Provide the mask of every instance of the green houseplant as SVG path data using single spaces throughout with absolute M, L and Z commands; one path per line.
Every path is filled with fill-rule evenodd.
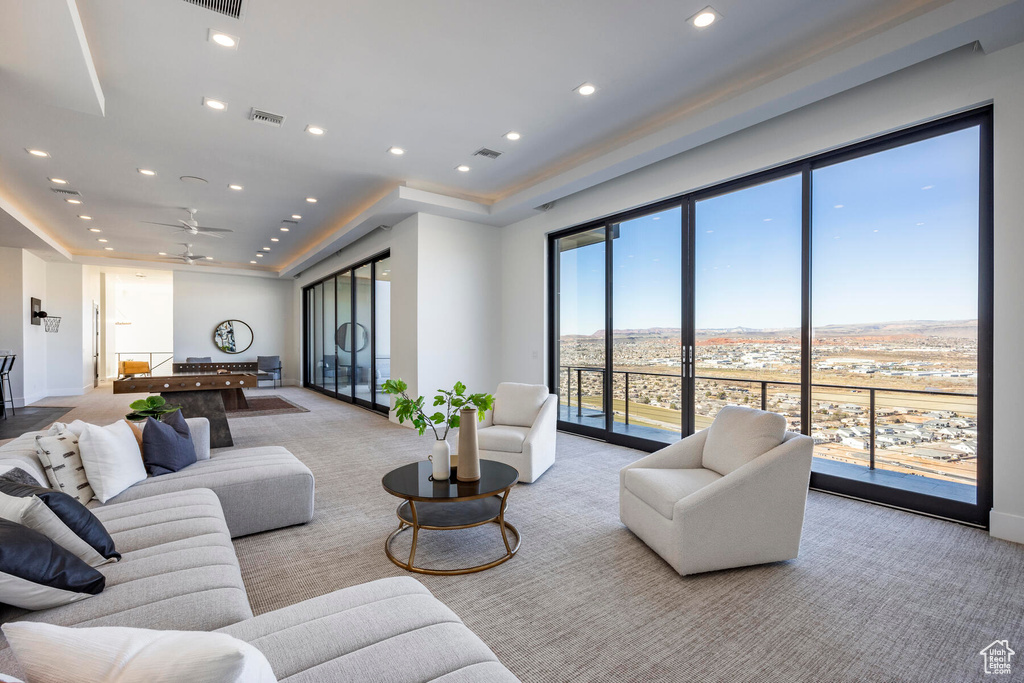
M 139 421 L 149 418 L 161 420 L 164 415 L 180 410 L 180 406 L 169 405 L 163 397 L 158 395 L 154 395 L 135 401 L 130 404 L 132 412 L 125 416 L 128 421 Z
M 407 394 L 408 385 L 402 379 L 389 379 L 383 385 L 383 392 L 396 396 L 394 410 L 400 424 L 409 420 L 422 436 L 429 426 L 436 440 L 430 458 L 433 464 L 433 476 L 435 480 L 448 479 L 450 475 L 450 447 L 446 439 L 451 428 L 459 428 L 464 412 L 468 418 L 475 413 L 477 420 L 482 421 L 487 411 L 493 407 L 494 395 L 483 393 L 467 394 L 466 386 L 461 382 L 457 382 L 451 391 L 440 389 L 433 399 L 432 407 L 437 409 L 431 415 L 427 414 L 425 397 L 412 398 Z M 476 446 L 474 437 L 473 450 L 475 455 Z

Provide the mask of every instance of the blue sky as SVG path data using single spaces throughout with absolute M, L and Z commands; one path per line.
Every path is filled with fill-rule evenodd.
M 977 316 L 978 129 L 972 128 L 816 170 L 813 175 L 812 238 L 814 325 L 868 323 L 901 320 L 938 320 L 969 319 Z M 798 327 L 800 323 L 800 177 L 793 176 L 699 202 L 696 211 L 696 328 L 762 327 Z M 616 328 L 681 327 L 681 210 L 676 208 L 623 223 L 614 242 L 614 315 Z M 561 334 L 590 334 L 604 327 L 604 245 L 599 243 L 561 253 Z

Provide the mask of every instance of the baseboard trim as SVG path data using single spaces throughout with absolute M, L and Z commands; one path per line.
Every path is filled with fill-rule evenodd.
M 994 537 L 1018 543 L 1024 544 L 1024 516 L 1010 514 L 993 510 L 990 514 L 990 535 Z

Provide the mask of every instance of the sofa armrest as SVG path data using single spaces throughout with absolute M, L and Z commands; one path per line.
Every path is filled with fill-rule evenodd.
M 210 457 L 210 424 L 208 419 L 204 417 L 199 417 L 195 418 L 185 418 L 190 431 L 193 445 L 195 449 L 197 460 L 208 460 Z
M 626 466 L 620 470 L 620 481 L 624 481 L 624 474 L 626 470 L 633 468 L 678 469 L 692 469 L 702 467 L 702 458 L 708 430 L 701 430 L 689 436 L 644 457 Z

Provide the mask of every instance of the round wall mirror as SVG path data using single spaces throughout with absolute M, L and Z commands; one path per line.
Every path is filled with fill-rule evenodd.
M 356 352 L 361 351 L 367 346 L 369 341 L 367 328 L 359 323 L 355 323 L 345 322 L 336 329 L 336 345 L 344 352 L 349 352 L 353 351 L 353 345 Z
M 214 344 L 220 351 L 230 354 L 237 354 L 246 351 L 251 345 L 253 341 L 253 333 L 248 324 L 239 320 L 226 320 L 216 327 L 213 336 Z

